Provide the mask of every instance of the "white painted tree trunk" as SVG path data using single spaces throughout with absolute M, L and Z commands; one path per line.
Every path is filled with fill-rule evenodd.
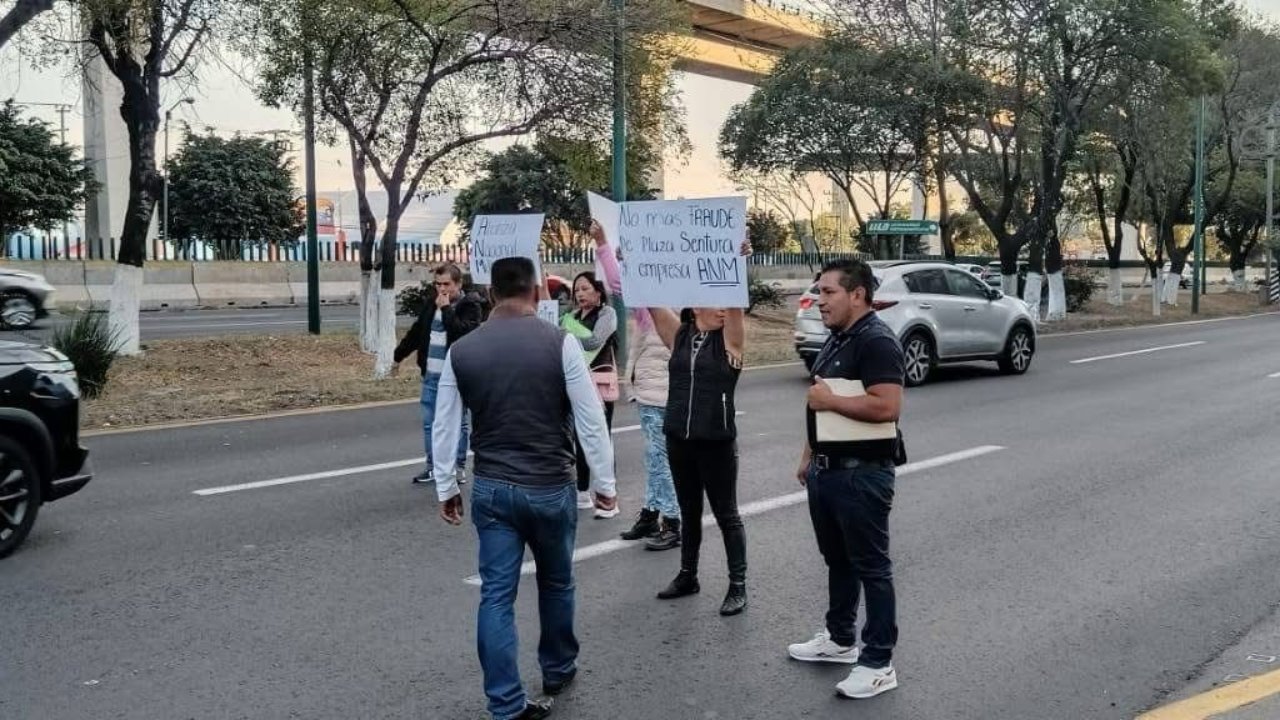
M 1181 273 L 1165 272 L 1163 282 L 1163 302 L 1168 305 L 1176 307 L 1178 303 L 1181 278 Z
M 1115 306 L 1123 305 L 1124 301 L 1123 294 L 1123 285 L 1121 268 L 1110 268 L 1108 274 L 1108 303 Z
M 1236 292 L 1247 292 L 1246 271 L 1242 269 L 1232 271 L 1232 289 Z
M 143 268 L 125 264 L 117 264 L 109 302 L 109 326 L 116 339 L 118 352 L 123 355 L 137 355 L 141 353 L 140 338 L 140 293 L 144 278 Z
M 376 357 L 374 375 L 376 379 L 382 379 L 389 376 L 394 366 L 394 350 L 396 337 L 395 290 L 377 289 L 377 320 Z
M 1017 275 L 1002 275 L 1001 277 L 1002 283 L 1002 291 L 1006 296 L 1017 297 Z
M 1039 273 L 1028 272 L 1025 285 L 1023 299 L 1027 306 L 1029 311 L 1038 322 L 1040 316 L 1040 309 L 1042 293 L 1042 277 Z
M 377 278 L 371 273 L 362 273 L 361 284 L 360 316 L 361 320 L 361 348 L 364 352 L 372 354 L 377 352 L 379 328 L 378 321 L 378 311 L 379 299 Z
M 1067 308 L 1065 285 L 1063 273 L 1059 271 L 1048 275 L 1049 287 L 1049 302 L 1045 321 L 1052 322 L 1066 320 Z

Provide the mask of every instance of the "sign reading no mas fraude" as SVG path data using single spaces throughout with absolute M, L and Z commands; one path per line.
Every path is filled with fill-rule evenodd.
M 627 304 L 634 307 L 748 307 L 748 283 L 745 259 L 741 255 L 741 247 L 746 237 L 746 218 L 747 202 L 745 197 L 730 197 L 622 203 L 620 207 L 618 241 L 623 253 L 623 293 Z

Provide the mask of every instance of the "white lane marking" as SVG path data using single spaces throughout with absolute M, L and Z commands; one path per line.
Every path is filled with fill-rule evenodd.
M 1259 313 L 1195 320 L 1143 325 L 1103 328 L 1092 330 L 1060 332 L 1051 332 L 1039 334 L 1038 338 L 1057 338 L 1136 331 L 1153 330 L 1245 320 L 1276 315 L 1280 315 L 1280 312 L 1273 311 Z
M 352 467 L 232 485 L 200 489 L 193 491 L 196 496 L 210 496 L 283 485 L 369 473 L 424 464 L 426 456 L 418 457 L 376 464 Z M 611 434 L 616 435 L 640 430 L 640 424 L 614 428 Z M 737 411 L 736 416 L 742 416 L 745 411 Z M 473 456 L 474 452 L 469 452 L 468 456 Z
M 1268 375 L 1268 379 L 1275 379 L 1280 378 L 1280 372 L 1279 372 Z
M 897 469 L 898 477 L 926 471 L 1005 450 L 1005 446 L 985 445 L 908 464 Z M 740 517 L 748 517 L 807 502 L 807 491 L 801 491 L 745 504 L 739 508 Z M 637 543 L 614 539 L 576 549 L 573 554 L 573 562 L 579 562 L 626 549 L 637 547 Z M 521 565 L 521 575 L 533 575 L 536 571 L 536 566 L 531 560 Z M 473 574 L 463 579 L 464 583 L 475 586 L 481 585 L 480 576 Z M 716 524 L 713 516 L 706 515 L 702 519 L 703 527 L 712 527 Z
M 425 457 L 362 466 L 279 478 L 233 485 L 196 490 L 192 493 L 199 496 L 210 496 L 246 490 L 262 488 L 344 476 L 399 468 L 421 464 L 425 462 Z
M 1081 359 L 1071 361 L 1071 364 L 1084 364 L 1104 360 L 1128 357 L 1153 353 L 1169 350 L 1199 346 L 1207 343 L 1204 341 L 1190 342 L 1156 347 Z

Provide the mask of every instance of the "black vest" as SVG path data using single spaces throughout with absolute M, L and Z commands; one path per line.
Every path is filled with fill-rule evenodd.
M 534 316 L 494 317 L 451 347 L 452 366 L 464 404 L 472 414 L 471 445 L 475 453 L 475 476 L 527 486 L 561 485 L 575 482 L 575 459 L 571 405 L 567 394 L 563 364 L 564 332 Z
M 741 371 L 730 364 L 722 329 L 709 333 L 695 354 L 693 341 L 698 332 L 694 323 L 685 323 L 677 333 L 669 364 L 669 389 L 664 431 L 669 436 L 687 440 L 730 440 L 736 438 L 735 407 L 734 397 L 737 381 Z

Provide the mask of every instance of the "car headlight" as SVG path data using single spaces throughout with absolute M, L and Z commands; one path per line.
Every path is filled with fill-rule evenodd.
M 75 400 L 80 398 L 81 394 L 76 373 L 73 370 L 69 372 L 45 372 L 37 376 L 32 388 L 32 395 L 38 398 L 60 400 Z

